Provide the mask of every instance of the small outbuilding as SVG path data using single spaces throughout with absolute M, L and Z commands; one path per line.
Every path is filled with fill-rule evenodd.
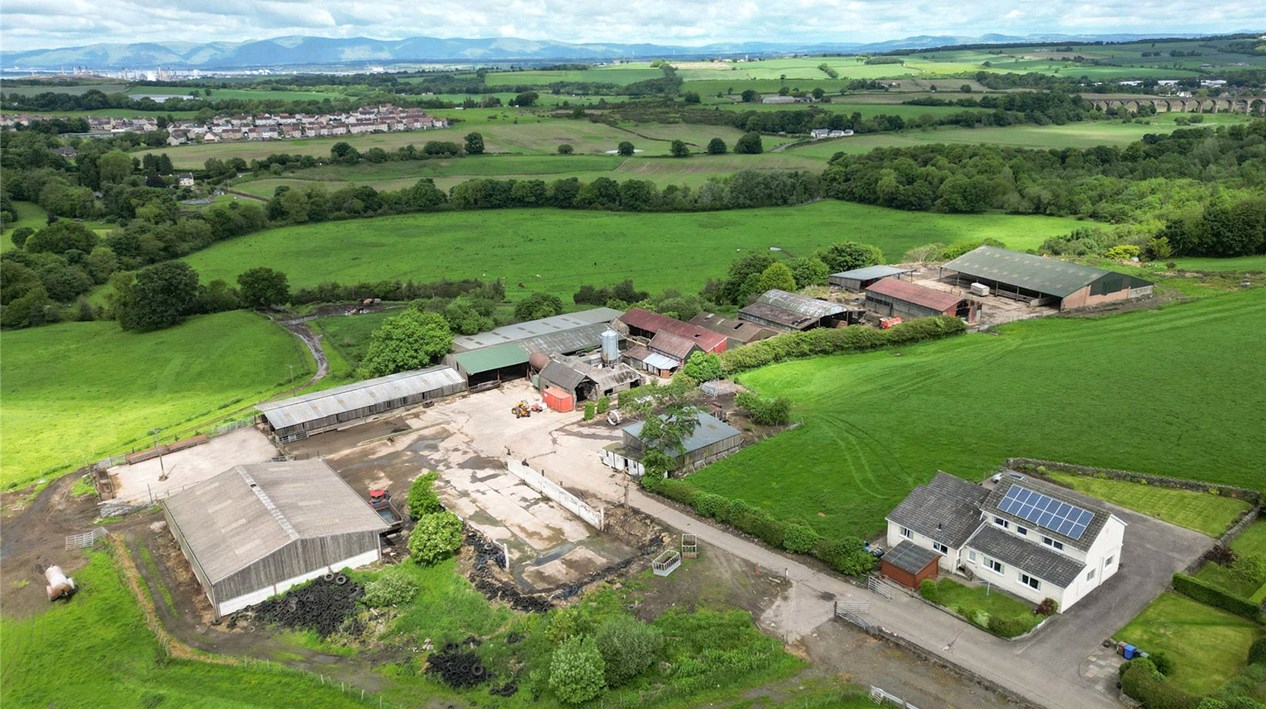
M 664 452 L 680 461 L 677 472 L 688 472 L 716 461 L 738 450 L 742 442 L 741 432 L 711 415 L 697 410 L 695 428 L 683 442 L 680 450 L 669 450 Z M 607 466 L 640 477 L 646 471 L 641 462 L 647 448 L 640 436 L 646 422 L 640 421 L 623 428 L 621 442 L 611 444 L 603 450 L 602 459 Z
M 829 285 L 856 293 L 861 292 L 881 279 L 910 273 L 913 269 L 904 268 L 886 265 L 875 265 L 829 275 Z
M 162 504 L 167 525 L 207 596 L 218 617 L 262 601 L 300 583 L 345 568 L 356 568 L 380 560 L 380 534 L 390 527 L 366 502 L 321 459 L 236 466 L 168 498 Z
M 915 318 L 945 315 L 957 317 L 969 322 L 975 321 L 979 314 L 979 303 L 972 298 L 892 278 L 884 278 L 866 288 L 866 310 L 880 317 L 898 316 L 904 318 Z
M 883 576 L 909 589 L 917 590 L 923 580 L 936 580 L 938 573 L 940 554 L 904 540 L 880 559 L 880 571 Z

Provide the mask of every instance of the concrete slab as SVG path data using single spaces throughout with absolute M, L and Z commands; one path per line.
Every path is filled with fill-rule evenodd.
M 118 499 L 131 504 L 146 504 L 169 496 L 225 471 L 235 465 L 265 462 L 280 453 L 269 438 L 255 429 L 248 427 L 212 439 L 205 444 L 131 465 L 115 466 L 108 471 L 115 485 Z M 167 480 L 160 480 L 165 469 Z

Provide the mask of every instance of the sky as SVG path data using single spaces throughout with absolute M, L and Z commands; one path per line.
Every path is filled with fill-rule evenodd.
M 123 0 L 0 0 L 0 50 L 14 51 L 104 43 L 241 41 L 291 35 L 393 39 L 415 36 L 450 37 L 513 37 L 536 40 L 700 45 L 713 42 L 770 41 L 873 42 L 924 34 L 974 37 L 989 33 L 1017 35 L 1060 33 L 1075 34 L 1135 33 L 1151 35 L 1213 33 L 1266 29 L 1266 8 L 1260 0 L 1220 0 L 1214 4 L 1184 0 L 1051 0 L 1047 2 L 928 0 L 645 0 L 630 2 L 591 0 L 183 0 L 172 2 Z

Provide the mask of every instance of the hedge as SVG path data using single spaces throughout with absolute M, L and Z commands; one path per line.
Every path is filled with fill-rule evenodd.
M 1261 610 L 1256 604 L 1228 593 L 1219 588 L 1209 585 L 1198 579 L 1181 573 L 1175 573 L 1172 579 L 1172 583 L 1174 590 L 1199 602 L 1231 613 L 1259 623 L 1263 620 Z
M 967 327 L 960 319 L 950 316 L 915 319 L 884 331 L 867 327 L 819 328 L 801 332 L 786 333 L 720 353 L 722 369 L 727 376 L 779 362 L 824 355 L 868 351 L 891 346 L 899 346 L 943 338 L 964 333 Z
M 1266 664 L 1266 636 L 1256 638 L 1251 645 L 1248 653 L 1247 660 L 1248 664 L 1252 665 L 1259 664 Z
M 1158 677 L 1151 666 L 1142 664 L 1137 665 L 1131 664 L 1121 675 L 1122 690 L 1127 695 L 1141 702 L 1146 709 L 1197 709 L 1200 702 L 1200 698 L 1189 695 L 1163 679 Z

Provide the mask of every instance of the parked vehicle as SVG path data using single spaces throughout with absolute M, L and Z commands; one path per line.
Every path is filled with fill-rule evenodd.
M 390 527 L 381 534 L 384 536 L 400 533 L 404 525 L 404 516 L 392 501 L 389 491 L 385 489 L 376 489 L 369 492 L 369 504 Z

